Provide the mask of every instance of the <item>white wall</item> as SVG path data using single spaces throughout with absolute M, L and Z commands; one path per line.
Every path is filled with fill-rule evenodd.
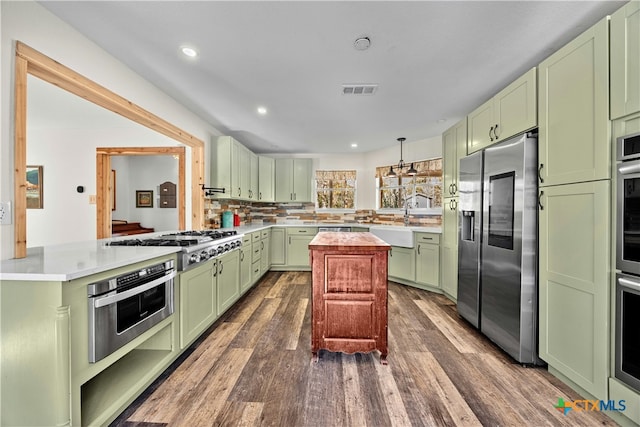
M 111 56 L 88 39 L 33 1 L 8 2 L 2 1 L 0 5 L 0 26 L 1 34 L 0 57 L 0 201 L 14 202 L 13 185 L 13 79 L 14 69 L 15 41 L 19 40 L 79 73 L 179 127 L 209 144 L 212 136 L 218 136 L 219 132 Z M 0 259 L 13 258 L 14 224 L 0 226 Z M 187 149 L 187 200 L 191 200 L 190 165 L 191 151 Z M 191 206 L 187 203 L 186 217 L 191 218 Z M 95 164 L 95 152 L 87 162 Z M 73 201 L 77 194 L 68 194 L 69 201 Z M 69 155 L 75 155 L 64 148 Z
M 335 155 L 317 154 L 299 154 L 292 157 L 314 157 L 313 169 L 328 170 L 355 169 L 357 174 L 357 198 L 356 203 L 357 209 L 376 209 L 375 172 L 376 167 L 395 164 L 400 160 L 400 147 L 398 142 L 397 146 L 393 146 L 386 149 L 371 152 Z M 442 140 L 441 135 L 426 139 L 403 143 L 403 161 L 410 162 L 442 157 Z
M 112 212 L 113 219 L 119 219 L 131 222 L 139 222 L 144 227 L 153 228 L 157 231 L 172 231 L 178 229 L 178 208 L 160 208 L 159 197 L 159 185 L 167 181 L 177 184 L 178 178 L 178 161 L 171 156 L 112 156 L 112 169 L 116 170 L 116 210 Z M 136 190 L 153 190 L 153 208 L 136 208 Z

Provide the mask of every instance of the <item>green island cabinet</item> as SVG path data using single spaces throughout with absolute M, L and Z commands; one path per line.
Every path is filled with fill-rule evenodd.
M 610 24 L 610 98 L 611 102 L 610 111 L 612 120 L 640 111 L 640 1 L 631 1 L 612 14 Z
M 277 158 L 275 161 L 275 202 L 309 202 L 313 201 L 311 190 L 312 159 L 300 158 Z
M 1 425 L 78 425 L 107 425 L 121 412 L 175 360 L 179 353 L 177 320 L 175 315 L 170 316 L 108 356 L 93 364 L 88 361 L 88 319 L 87 285 L 91 283 L 171 259 L 176 260 L 175 255 L 156 258 L 124 267 L 69 281 L 0 281 L 1 303 L 1 364 L 2 368 L 1 389 Z
M 549 371 L 579 391 L 599 399 L 608 399 L 609 355 L 610 340 L 608 315 L 610 307 L 611 259 L 611 162 L 610 123 L 608 119 L 609 91 L 608 19 L 604 18 L 539 64 L 539 68 L 539 244 L 539 356 L 548 363 Z
M 537 89 L 537 81 L 536 68 L 533 68 L 476 109 L 468 115 L 468 141 L 467 150 L 469 154 L 506 139 L 517 134 L 533 128 L 537 126 L 537 109 L 536 105 Z
M 431 233 L 415 232 L 415 256 L 416 260 L 415 281 L 417 286 L 429 290 L 440 288 L 440 235 L 436 233 Z
M 252 237 L 251 233 L 246 233 L 242 239 L 242 245 L 240 248 L 240 291 L 242 295 L 251 287 L 252 283 Z
M 258 196 L 257 200 L 263 202 L 273 202 L 275 199 L 275 160 L 276 159 L 264 156 L 258 156 Z

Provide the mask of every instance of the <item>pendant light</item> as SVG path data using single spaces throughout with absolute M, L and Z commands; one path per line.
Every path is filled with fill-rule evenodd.
M 402 170 L 408 167 L 403 160 L 402 144 L 407 138 L 401 137 L 396 140 L 400 142 L 400 149 L 401 153 L 400 156 L 400 160 L 396 167 L 399 172 L 394 171 L 393 166 L 390 166 L 389 172 L 386 177 L 397 177 L 398 173 L 402 176 Z M 417 174 L 417 170 L 414 168 L 414 164 L 411 163 L 409 168 L 406 173 L 406 174 L 410 176 L 414 176 Z

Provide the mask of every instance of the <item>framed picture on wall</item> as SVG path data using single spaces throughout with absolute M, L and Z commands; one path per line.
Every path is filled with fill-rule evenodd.
M 146 207 L 153 208 L 153 190 L 136 190 L 136 208 L 142 208 Z
M 43 209 L 43 166 L 26 165 L 26 187 L 27 209 Z

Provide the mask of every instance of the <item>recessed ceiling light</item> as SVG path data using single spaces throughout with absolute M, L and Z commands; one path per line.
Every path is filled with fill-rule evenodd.
M 371 44 L 371 42 L 370 38 L 365 36 L 366 37 L 361 37 L 357 38 L 354 42 L 354 48 L 361 51 L 369 48 Z
M 441 119 L 443 118 L 439 119 L 438 118 L 437 123 L 442 123 L 446 122 L 446 119 Z
M 258 114 L 262 115 L 266 115 L 267 113 L 267 109 L 265 107 L 261 106 L 257 108 L 257 110 Z
M 197 50 L 191 47 L 187 46 L 182 46 L 180 49 L 181 52 L 186 56 L 191 57 L 189 58 L 194 58 L 198 56 L 198 54 Z
M 351 148 L 357 148 L 358 146 L 358 144 L 356 143 L 352 143 L 351 146 Z

